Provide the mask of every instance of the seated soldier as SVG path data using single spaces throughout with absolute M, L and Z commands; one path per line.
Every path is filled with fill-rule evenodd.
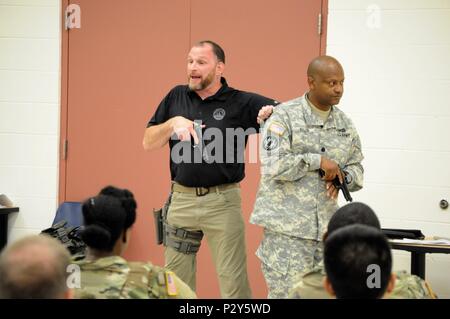
M 324 263 L 326 274 L 324 285 L 326 290 L 330 295 L 340 299 L 380 299 L 393 290 L 395 283 L 395 276 L 392 272 L 392 257 L 390 247 L 387 238 L 380 230 L 373 227 L 358 224 L 354 224 L 340 228 L 328 236 L 324 244 Z
M 88 246 L 85 259 L 76 262 L 81 268 L 80 288 L 75 289 L 75 298 L 109 298 L 157 299 L 174 298 L 180 299 L 189 298 L 196 298 L 195 293 L 172 272 L 156 266 L 148 262 L 128 262 L 120 256 L 125 250 L 130 240 L 131 226 L 135 223 L 136 213 L 136 202 L 131 191 L 123 190 L 110 186 L 101 190 L 101 195 L 88 199 L 83 203 L 82 208 L 85 224 L 85 228 L 81 234 L 83 240 Z
M 330 220 L 327 228 L 327 232 L 323 235 L 324 242 L 328 235 L 340 228 L 348 225 L 359 224 L 370 226 L 381 229 L 379 220 L 373 210 L 368 206 L 362 203 L 354 202 L 344 206 L 337 210 Z M 310 271 L 299 275 L 298 279 L 289 293 L 289 298 L 318 299 L 328 299 L 332 297 L 325 291 L 323 284 L 325 276 L 325 270 L 322 261 L 319 265 Z M 437 298 L 426 282 L 418 276 L 412 275 L 404 271 L 396 271 L 396 282 L 393 292 L 387 297 L 390 299 L 424 299 Z
M 31 235 L 23 238 L 15 242 L 5 249 L 0 256 L 0 299 L 57 299 L 72 298 L 73 292 L 67 287 L 67 279 L 69 274 L 68 269 L 70 262 L 70 255 L 68 250 L 57 240 L 46 235 Z

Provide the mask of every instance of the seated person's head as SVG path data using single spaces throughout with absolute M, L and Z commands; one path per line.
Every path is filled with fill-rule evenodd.
M 356 224 L 337 229 L 330 234 L 326 240 L 324 246 L 324 263 L 327 276 L 325 283 L 325 288 L 330 294 L 342 299 L 360 298 L 367 299 L 371 299 L 382 298 L 386 292 L 391 292 L 395 283 L 395 276 L 391 274 L 392 268 L 392 259 L 390 247 L 386 237 L 380 230 L 370 226 Z
M 107 186 L 102 189 L 98 195 L 106 195 L 114 197 L 118 199 L 122 202 L 122 205 L 127 212 L 127 216 L 130 220 L 127 223 L 131 225 L 135 222 L 137 205 L 136 201 L 132 192 L 127 189 L 123 189 L 112 186 Z
M 359 224 L 374 227 L 378 229 L 381 229 L 380 223 L 378 218 L 373 210 L 367 205 L 363 203 L 359 202 L 353 202 L 339 208 L 333 215 L 329 221 L 326 234 L 324 234 L 324 242 L 328 236 L 336 230 L 343 227 L 350 225 Z
M 26 237 L 15 242 L 5 249 L 0 256 L 0 299 L 52 299 L 69 298 L 73 295 L 66 282 L 69 273 L 67 268 L 71 259 L 69 251 L 57 240 L 46 235 L 35 235 Z
M 136 218 L 136 202 L 133 195 L 130 191 L 108 186 L 102 190 L 98 196 L 90 198 L 83 203 L 82 210 L 85 222 L 85 227 L 81 234 L 83 240 L 89 248 L 89 252 L 100 257 L 102 255 L 121 255 L 125 250 L 129 241 L 131 231 L 131 227 L 134 223 Z

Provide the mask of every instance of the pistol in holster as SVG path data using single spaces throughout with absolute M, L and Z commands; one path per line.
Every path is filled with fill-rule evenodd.
M 163 244 L 164 240 L 165 228 L 164 230 L 165 221 L 167 217 L 167 212 L 169 208 L 171 197 L 172 194 L 170 194 L 168 199 L 162 208 L 161 208 L 157 210 L 153 209 L 154 219 L 155 223 L 156 237 L 156 241 L 157 245 L 159 245 Z

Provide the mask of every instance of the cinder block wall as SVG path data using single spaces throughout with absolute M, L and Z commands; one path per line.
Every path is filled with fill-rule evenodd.
M 20 209 L 19 214 L 10 214 L 9 225 L 9 242 L 30 233 L 37 233 L 51 224 L 57 204 L 58 154 L 59 129 L 60 89 L 60 0 L 0 0 L 0 171 L 0 193 L 7 194 Z
M 448 60 L 450 53 L 450 0 L 413 1 L 409 0 L 349 1 L 329 0 L 327 54 L 334 56 L 342 62 L 346 75 L 345 93 L 340 107 L 351 116 L 361 135 L 365 157 L 364 165 L 366 170 L 365 189 L 355 194 L 353 199 L 369 203 L 379 215 L 384 228 L 419 228 L 426 235 L 437 235 L 450 237 L 450 209 L 443 210 L 438 206 L 441 199 L 450 200 L 450 107 L 450 64 Z M 440 297 L 450 298 L 449 255 L 428 254 L 426 277 Z M 410 269 L 410 258 L 407 252 L 395 251 L 395 269 Z

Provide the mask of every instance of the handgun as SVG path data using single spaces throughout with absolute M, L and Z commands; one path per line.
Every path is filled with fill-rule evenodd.
M 198 143 L 194 143 L 194 148 L 199 148 L 200 151 L 205 162 L 209 162 L 209 157 L 206 150 L 205 144 L 202 137 L 202 125 L 194 121 L 193 125 L 194 131 L 195 131 L 198 138 Z M 200 148 L 200 144 L 201 142 L 201 146 Z
M 341 170 L 340 171 L 342 176 L 344 177 L 344 181 L 345 182 L 341 183 L 338 176 L 335 177 L 332 181 L 334 187 L 339 190 L 339 189 L 342 190 L 343 195 L 347 202 L 352 202 L 353 200 L 348 189 L 347 184 L 345 180 L 345 175 L 341 168 Z M 323 177 L 325 174 L 325 172 L 321 169 L 319 169 L 319 173 L 320 177 Z

